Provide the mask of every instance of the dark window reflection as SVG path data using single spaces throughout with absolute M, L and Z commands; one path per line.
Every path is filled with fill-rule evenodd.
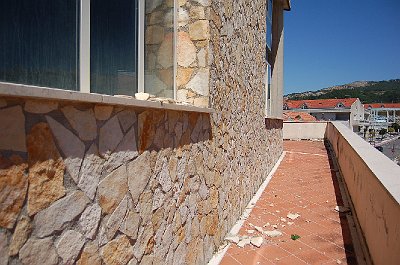
M 137 41 L 138 1 L 126 0 L 91 0 L 91 92 L 115 95 L 115 94 L 132 95 L 137 92 Z
M 78 51 L 77 47 L 78 43 L 78 18 L 79 10 L 78 0 L 0 0 L 0 80 L 2 81 L 73 90 L 78 90 Z

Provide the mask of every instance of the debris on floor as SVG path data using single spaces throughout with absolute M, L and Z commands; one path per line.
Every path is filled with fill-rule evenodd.
M 247 245 L 251 244 L 251 239 L 249 238 L 242 237 L 244 238 L 241 238 L 239 242 L 238 241 L 237 246 L 241 247 L 242 248 L 246 246 Z
M 288 218 L 292 220 L 294 220 L 298 218 L 299 216 L 300 218 L 300 215 L 296 213 L 288 213 L 287 215 L 287 219 Z
M 264 231 L 264 234 L 269 237 L 277 237 L 282 236 L 282 232 L 278 230 L 274 230 L 270 231 Z
M 251 244 L 259 248 L 263 243 L 263 238 L 261 237 L 254 237 L 252 238 L 251 239 Z
M 334 210 L 340 213 L 345 213 L 350 212 L 350 209 L 348 207 L 340 206 L 336 206 Z

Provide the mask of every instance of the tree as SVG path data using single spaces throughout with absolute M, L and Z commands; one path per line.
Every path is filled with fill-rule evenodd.
M 381 135 L 381 139 L 383 139 L 384 135 L 387 133 L 387 129 L 383 128 L 381 130 L 380 128 L 379 135 Z
M 391 134 L 395 132 L 395 129 L 393 127 L 389 127 L 388 130 L 389 133 Z
M 391 127 L 397 132 L 400 130 L 400 124 L 396 123 L 392 123 Z

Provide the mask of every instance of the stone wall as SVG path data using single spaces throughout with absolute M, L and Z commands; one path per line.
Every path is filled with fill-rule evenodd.
M 180 64 L 177 71 L 187 71 L 188 82 L 180 86 L 178 91 L 185 90 L 194 103 L 202 98 L 215 110 L 214 114 L 160 110 L 88 103 L 76 103 L 64 101 L 43 101 L 6 97 L 0 99 L 0 264 L 47 264 L 67 263 L 90 264 L 204 264 L 210 259 L 282 153 L 282 130 L 278 128 L 266 129 L 264 117 L 265 33 L 265 1 L 179 0 L 180 12 L 191 14 L 186 24 L 181 24 L 178 36 L 183 36 L 196 54 Z M 209 40 L 193 38 L 193 23 L 208 24 Z M 205 93 L 195 92 L 203 86 L 188 87 L 191 81 L 208 85 Z
M 256 151 L 244 145 L 245 138 L 232 147 L 233 138 L 225 134 L 220 137 L 214 124 L 222 122 L 222 116 L 188 112 L 137 109 L 117 106 L 2 98 L 0 102 L 0 228 L 0 264 L 18 264 L 55 264 L 59 263 L 98 264 L 133 264 L 154 261 L 154 264 L 204 264 L 213 254 L 251 196 L 248 190 L 256 190 L 266 173 L 260 170 L 257 165 L 266 170 L 270 169 L 279 153 L 279 148 L 271 148 L 279 143 L 280 132 L 269 131 L 271 146 L 262 149 L 266 151 L 271 149 L 270 159 L 264 160 L 260 157 L 254 160 Z M 259 174 L 256 179 L 251 174 Z
M 178 0 L 178 10 L 177 47 L 176 51 L 177 61 L 177 100 L 190 103 L 196 106 L 205 107 L 209 107 L 209 78 L 210 74 L 209 61 L 209 28 L 210 8 L 211 0 Z
M 154 95 L 158 97 L 163 97 L 174 98 L 174 42 L 174 0 L 145 0 L 145 7 L 145 61 L 144 65 L 145 71 L 145 80 L 146 92 Z

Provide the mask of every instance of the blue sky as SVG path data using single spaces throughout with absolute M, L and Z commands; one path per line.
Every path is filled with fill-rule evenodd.
M 292 0 L 292 11 L 285 13 L 285 58 L 284 64 L 285 70 L 284 83 L 285 87 L 284 94 L 320 89 L 334 85 L 338 85 L 360 80 L 383 80 L 400 78 L 400 0 L 342 0 L 338 1 L 326 0 Z

